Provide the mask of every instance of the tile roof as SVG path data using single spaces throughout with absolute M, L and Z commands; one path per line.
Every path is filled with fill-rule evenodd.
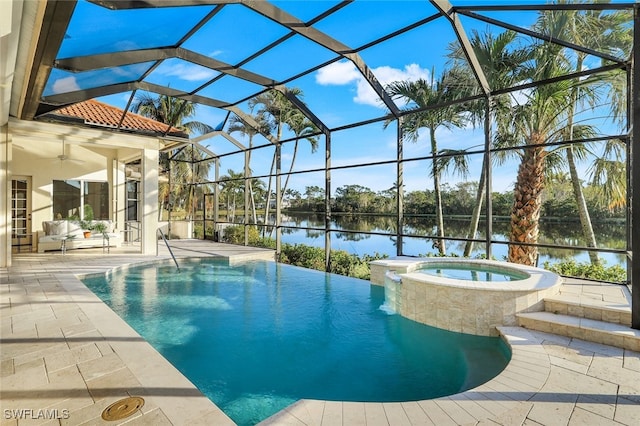
M 83 124 L 91 126 L 105 127 L 116 129 L 122 117 L 123 110 L 95 100 L 87 100 L 57 110 L 46 115 L 48 119 L 67 121 L 77 119 L 81 119 Z M 140 133 L 156 135 L 164 135 L 168 125 L 134 113 L 128 112 L 119 129 L 136 133 Z M 187 138 L 188 136 L 184 132 L 172 126 L 167 135 Z

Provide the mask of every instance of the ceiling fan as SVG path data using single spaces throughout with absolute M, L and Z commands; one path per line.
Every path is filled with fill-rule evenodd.
M 51 159 L 55 160 L 59 160 L 62 164 L 62 162 L 67 161 L 78 163 L 84 163 L 84 161 L 83 160 L 75 159 L 70 158 L 66 153 L 66 148 L 65 150 L 66 145 L 64 139 L 62 141 L 62 153 L 58 155 L 54 158 Z

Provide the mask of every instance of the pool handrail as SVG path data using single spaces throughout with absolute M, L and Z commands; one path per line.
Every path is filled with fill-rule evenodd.
M 158 228 L 157 230 L 160 234 L 163 240 L 166 245 L 171 256 L 172 257 L 178 271 L 180 271 L 179 265 L 167 240 L 164 233 L 161 228 Z

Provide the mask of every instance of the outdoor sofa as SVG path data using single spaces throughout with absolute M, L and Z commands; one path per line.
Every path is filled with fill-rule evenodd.
M 37 245 L 39 253 L 52 250 L 66 250 L 83 248 L 118 247 L 121 245 L 122 238 L 119 233 L 115 228 L 115 224 L 110 220 L 96 220 L 88 221 L 89 226 L 86 228 L 94 228 L 99 223 L 104 224 L 104 231 L 89 230 L 85 238 L 85 231 L 80 223 L 72 220 L 55 220 L 53 221 L 43 221 L 42 224 L 43 229 L 37 233 Z

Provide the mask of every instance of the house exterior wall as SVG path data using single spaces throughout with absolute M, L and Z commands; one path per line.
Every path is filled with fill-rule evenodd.
M 144 150 L 142 158 L 142 223 L 142 254 L 152 255 L 157 253 L 157 243 L 158 239 L 157 235 L 158 223 L 158 164 L 159 154 L 157 150 Z
M 11 176 L 9 166 L 12 152 L 10 140 L 10 136 L 7 129 L 7 124 L 0 127 L 1 132 L 0 139 L 0 268 L 5 268 L 11 265 L 11 243 L 10 192 Z
M 13 150 L 12 175 L 30 176 L 32 180 L 32 231 L 42 230 L 42 222 L 65 217 L 56 217 L 62 212 L 54 212 L 52 203 L 53 187 L 53 180 L 78 180 L 108 182 L 111 189 L 114 181 L 110 178 L 110 169 L 113 159 L 113 154 L 105 150 L 99 153 L 77 146 L 67 146 L 66 152 L 70 159 L 61 161 L 57 157 L 61 152 L 62 143 L 42 143 L 37 147 L 37 151 L 26 144 L 22 144 L 20 137 L 15 137 Z M 113 194 L 110 194 L 110 203 L 113 199 Z
M 2 190 L 0 205 L 0 242 L 1 246 L 0 267 L 9 266 L 11 257 L 11 225 L 10 196 L 11 176 L 25 176 L 31 178 L 31 229 L 34 252 L 36 248 L 36 233 L 42 230 L 42 222 L 56 218 L 52 203 L 53 180 L 83 180 L 107 182 L 109 186 L 109 219 L 115 222 L 118 230 L 123 231 L 126 205 L 125 162 L 141 157 L 148 170 L 142 178 L 151 180 L 143 185 L 142 201 L 145 205 L 144 219 L 152 222 L 143 227 L 143 243 L 146 252 L 155 252 L 158 206 L 157 198 L 158 152 L 161 145 L 157 139 L 90 129 L 71 128 L 67 126 L 44 123 L 27 122 L 11 119 L 4 128 L 0 146 L 0 183 Z M 62 154 L 63 142 L 67 159 L 62 161 L 57 157 Z

